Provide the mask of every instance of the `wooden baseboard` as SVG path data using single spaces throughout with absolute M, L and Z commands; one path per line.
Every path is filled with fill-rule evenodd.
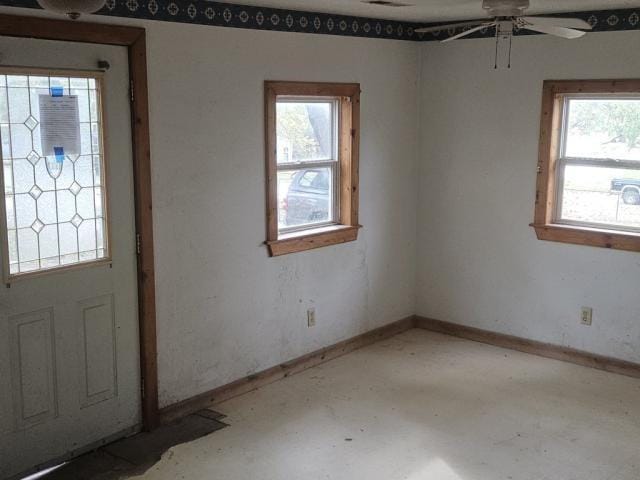
M 163 408 L 159 411 L 161 424 L 165 424 L 187 415 L 263 386 L 320 364 L 399 333 L 414 327 L 414 316 L 410 316 L 400 320 L 349 339 L 313 352 L 230 383 Z
M 567 347 L 536 341 L 462 325 L 416 316 L 414 325 L 415 327 L 446 334 L 488 344 L 576 364 L 636 378 L 640 378 L 640 364 L 591 353 Z
M 640 364 L 604 356 L 566 347 L 536 341 L 419 316 L 411 316 L 403 319 L 278 365 L 166 407 L 160 410 L 160 422 L 165 424 L 195 412 L 256 389 L 376 342 L 393 336 L 415 327 L 540 356 L 559 360 L 640 379 Z

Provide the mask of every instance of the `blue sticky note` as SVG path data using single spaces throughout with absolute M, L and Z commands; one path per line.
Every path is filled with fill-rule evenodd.
M 56 97 L 62 97 L 63 95 L 63 87 L 51 87 L 50 90 L 51 92 L 51 96 Z
M 57 163 L 63 163 L 64 161 L 64 148 L 62 147 L 53 147 L 54 151 L 54 154 L 56 158 Z

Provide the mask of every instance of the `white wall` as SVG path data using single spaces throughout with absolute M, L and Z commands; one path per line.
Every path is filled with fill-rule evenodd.
M 637 33 L 600 33 L 572 42 L 536 36 L 515 39 L 513 69 L 493 71 L 492 40 L 467 40 L 444 45 L 246 30 L 97 17 L 91 20 L 147 27 L 156 262 L 160 399 L 162 407 L 417 312 L 421 315 L 573 347 L 640 362 L 640 258 L 638 254 L 538 241 L 528 223 L 532 221 L 541 87 L 543 78 L 638 77 Z M 361 82 L 361 232 L 358 242 L 269 259 L 264 246 L 265 228 L 262 84 L 265 79 Z M 581 305 L 594 307 L 594 326 L 587 328 L 578 324 Z M 306 308 L 316 307 L 318 325 L 306 328 Z M 2 12 L 42 15 L 40 11 L 4 8 Z
M 160 405 L 165 406 L 415 313 L 415 261 L 418 134 L 418 101 L 419 44 L 411 42 L 261 31 L 91 16 L 86 20 L 141 26 L 147 30 L 155 249 L 159 383 Z M 266 80 L 357 82 L 361 84 L 360 220 L 363 227 L 356 242 L 270 259 L 263 244 L 266 231 L 263 84 Z M 0 8 L 2 14 L 52 16 L 39 10 Z M 317 326 L 308 329 L 306 308 L 315 307 Z
M 418 45 L 405 42 L 280 33 L 148 22 L 149 75 L 153 168 L 153 191 L 155 232 L 160 400 L 164 406 L 412 314 L 414 303 L 416 217 L 413 208 L 416 198 Z M 361 83 L 360 221 L 363 226 L 358 242 L 269 259 L 265 247 L 265 194 L 263 86 L 264 79 L 357 82 Z M 306 309 L 315 306 L 318 325 L 310 330 L 306 325 Z
M 444 45 L 430 43 L 422 45 L 421 100 L 421 149 L 418 218 L 418 250 L 417 313 L 424 316 L 568 346 L 634 361 L 640 361 L 640 254 L 539 241 L 529 225 L 533 218 L 542 81 L 546 79 L 621 78 L 640 77 L 640 59 L 637 48 L 639 32 L 594 33 L 579 40 L 567 41 L 539 36 L 514 39 L 512 69 L 493 70 L 493 40 L 466 40 Z M 586 328 L 578 323 L 582 305 L 594 307 L 594 325 Z

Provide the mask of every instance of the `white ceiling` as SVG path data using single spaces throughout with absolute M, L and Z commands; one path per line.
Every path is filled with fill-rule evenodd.
M 483 17 L 484 13 L 481 7 L 482 0 L 396 0 L 402 3 L 414 5 L 406 7 L 388 7 L 364 4 L 361 0 L 235 0 L 232 3 L 289 9 L 379 18 L 421 22 L 470 19 Z M 531 7 L 528 13 L 534 14 L 557 13 L 592 10 L 640 7 L 640 0 L 531 0 Z

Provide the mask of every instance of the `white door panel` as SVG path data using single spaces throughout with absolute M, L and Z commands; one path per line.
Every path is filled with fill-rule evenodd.
M 20 66 L 53 69 L 96 70 L 98 60 L 107 60 L 112 67 L 104 74 L 102 99 L 104 159 L 109 218 L 109 242 L 111 262 L 78 265 L 74 268 L 11 279 L 10 286 L 0 285 L 0 478 L 8 478 L 37 466 L 76 452 L 105 438 L 111 438 L 137 429 L 140 422 L 140 384 L 132 160 L 130 118 L 128 61 L 126 48 L 111 46 L 0 37 L 0 66 Z M 69 159 L 65 159 L 62 168 L 74 168 Z

